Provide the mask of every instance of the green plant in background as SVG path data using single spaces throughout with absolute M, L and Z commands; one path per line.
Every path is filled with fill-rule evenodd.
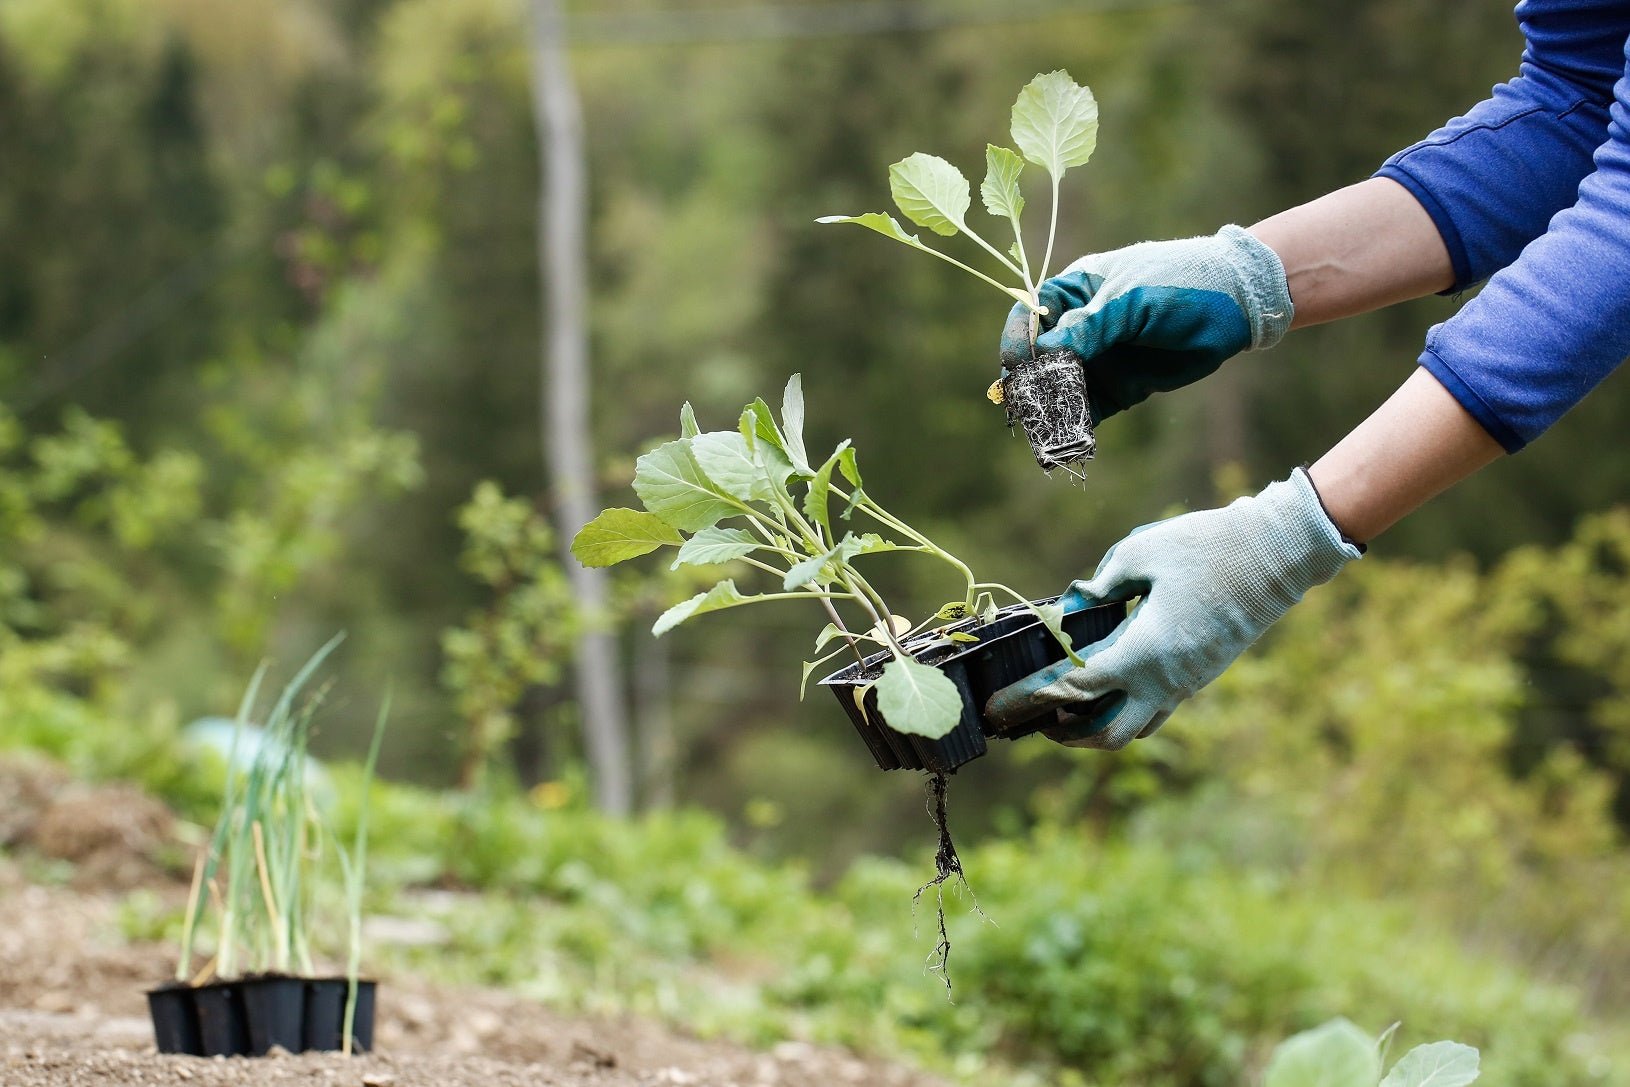
M 460 565 L 493 592 L 490 604 L 467 615 L 463 626 L 444 631 L 440 640 L 444 658 L 441 679 L 464 723 L 460 783 L 467 788 L 477 784 L 516 732 L 515 709 L 529 687 L 556 683 L 580 620 L 571 589 L 555 553 L 554 534 L 546 519 L 526 500 L 505 496 L 495 482 L 479 483 L 469 501 L 458 511 L 458 523 L 466 537 Z
M 1076 84 L 1065 71 L 1037 75 L 1019 94 L 1011 112 L 1011 136 L 1019 151 L 990 143 L 986 151 L 986 175 L 979 188 L 983 204 L 991 215 L 1009 222 L 1016 241 L 1005 254 L 981 236 L 965 220 L 971 204 L 971 185 L 961 172 L 945 159 L 918 151 L 891 166 L 889 172 L 891 194 L 900 211 L 912 222 L 942 236 L 964 235 L 997 260 L 1007 273 L 1019 279 L 1021 287 L 1007 285 L 950 256 L 923 244 L 917 235 L 908 235 L 893 216 L 882 212 L 821 217 L 817 222 L 859 224 L 952 264 L 1030 307 L 1033 315 L 1042 313 L 1037 290 L 1048 276 L 1057 228 L 1060 181 L 1069 168 L 1086 164 L 1096 147 L 1099 109 L 1090 88 Z M 1041 263 L 1032 271 L 1019 221 L 1026 204 L 1018 183 L 1026 161 L 1042 167 L 1051 179 L 1051 203 L 1046 247 Z
M 1374 1040 L 1347 1019 L 1337 1019 L 1288 1039 L 1276 1048 L 1265 1073 L 1262 1087 L 1465 1087 L 1479 1076 L 1479 1051 L 1474 1048 L 1449 1040 L 1418 1045 L 1401 1057 L 1383 1077 L 1382 1072 L 1386 1050 L 1397 1024 Z
M 349 845 L 324 823 L 307 782 L 309 736 L 323 692 L 300 699 L 313 677 L 344 637 L 339 634 L 318 650 L 280 692 L 254 742 L 246 739 L 266 667 L 256 671 L 239 707 L 219 818 L 197 862 L 182 925 L 176 980 L 191 981 L 194 946 L 207 906 L 214 909 L 216 924 L 215 957 L 200 975 L 234 978 L 244 971 L 312 976 L 315 923 L 312 907 L 323 843 L 331 843 L 339 865 L 345 900 L 348 992 L 343 1047 L 349 1054 L 360 962 L 362 898 L 366 880 L 370 791 L 389 712 L 389 696 L 380 707 L 358 788 L 359 802 Z M 255 743 L 253 758 L 244 769 L 237 756 L 241 743 Z
M 744 605 L 789 600 L 818 601 L 831 620 L 814 642 L 818 654 L 835 641 L 841 644 L 804 665 L 804 681 L 821 664 L 849 650 L 865 665 L 861 642 L 882 649 L 889 656 L 875 682 L 883 718 L 896 730 L 936 738 L 956 726 L 962 711 L 961 694 L 945 674 L 917 660 L 906 644 L 927 633 L 947 643 L 978 642 L 977 632 L 952 626 L 970 617 L 986 623 L 995 617 L 997 592 L 1035 610 L 1068 650 L 1060 606 L 1033 606 L 1026 596 L 1000 583 L 979 580 L 967 565 L 878 504 L 865 491 L 854 448 L 846 439 L 818 464 L 809 458 L 803 435 L 805 409 L 800 376 L 795 374 L 785 387 L 780 421 L 761 398 L 745 407 L 734 431 L 701 432 L 688 402 L 681 413 L 681 436 L 638 458 L 633 486 L 646 509 L 609 508 L 580 530 L 573 542 L 572 553 L 587 566 L 608 566 L 670 546 L 679 549 L 673 567 L 739 562 L 775 577 L 782 591 L 748 595 L 730 577 L 663 612 L 652 628 L 658 636 L 694 616 Z M 887 553 L 920 554 L 951 567 L 964 582 L 963 595 L 916 624 L 895 614 L 875 586 L 853 565 L 857 558 Z M 866 619 L 858 628 L 845 621 L 836 605 L 854 606 Z M 916 642 L 917 654 L 933 643 Z

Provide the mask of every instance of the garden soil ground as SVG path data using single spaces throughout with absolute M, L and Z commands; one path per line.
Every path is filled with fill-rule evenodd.
M 566 1015 L 502 991 L 445 988 L 411 976 L 383 978 L 376 1054 L 349 1060 L 335 1055 L 283 1055 L 253 1060 L 159 1056 L 154 1051 L 142 992 L 171 969 L 170 949 L 160 944 L 128 944 L 119 933 L 120 894 L 143 874 L 139 863 L 120 864 L 118 843 L 100 842 L 92 867 L 76 866 L 67 882 L 43 884 L 24 875 L 29 866 L 0 857 L 0 1087 L 260 1087 L 658 1087 L 665 1084 L 704 1087 L 840 1087 L 846 1083 L 895 1087 L 939 1087 L 939 1081 L 910 1069 L 859 1058 L 844 1051 L 789 1042 L 764 1052 L 691 1038 L 668 1026 L 633 1018 L 591 1018 Z M 149 872 L 142 883 L 159 894 L 184 896 L 186 890 Z M 107 812 L 107 796 L 77 798 L 82 812 Z

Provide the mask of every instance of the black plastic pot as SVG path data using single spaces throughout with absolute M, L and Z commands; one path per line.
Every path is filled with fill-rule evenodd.
M 341 1051 L 349 983 L 346 978 L 308 978 L 279 975 L 262 975 L 194 987 L 172 983 L 147 992 L 158 1052 L 210 1056 L 262 1056 L 276 1046 L 292 1052 L 310 1050 Z M 372 1048 L 377 982 L 359 979 L 353 1027 L 353 1052 L 367 1052 Z
M 1039 731 L 1048 724 L 1045 718 L 1003 733 L 984 718 L 983 707 L 994 692 L 1066 657 L 1063 648 L 1029 608 L 1017 604 L 1001 610 L 989 625 L 968 619 L 950 628 L 975 635 L 980 641 L 960 647 L 941 636 L 926 635 L 906 645 L 919 661 L 940 668 L 957 687 L 963 700 L 962 716 L 955 729 L 935 740 L 889 729 L 878 707 L 875 686 L 876 670 L 890 658 L 886 651 L 867 657 L 865 669 L 857 662 L 819 681 L 831 689 L 882 770 L 913 769 L 945 774 L 987 752 L 987 737 L 1013 739 Z M 1125 615 L 1125 604 L 1110 604 L 1067 615 L 1063 625 L 1077 650 L 1110 634 Z
M 157 1052 L 169 1054 L 202 1054 L 202 1046 L 193 989 L 181 983 L 172 983 L 150 991 L 146 995 L 154 1029 Z
M 337 1051 L 343 1049 L 344 1015 L 349 986 L 346 977 L 307 979 L 305 983 L 305 1005 L 303 1029 L 305 1048 L 311 1050 Z M 369 1052 L 372 1048 L 375 1007 L 376 982 L 359 978 L 357 985 L 357 1004 L 353 1025 L 353 1052 Z

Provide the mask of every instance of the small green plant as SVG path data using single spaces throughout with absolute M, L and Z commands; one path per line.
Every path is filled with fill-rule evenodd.
M 810 460 L 803 437 L 804 401 L 799 374 L 786 385 L 779 422 L 761 397 L 743 409 L 735 431 L 701 432 L 689 403 L 681 410 L 681 436 L 638 458 L 633 486 L 645 509 L 606 509 L 577 534 L 571 551 L 586 566 L 608 566 L 670 546 L 679 549 L 672 567 L 738 562 L 774 577 L 780 591 L 745 595 L 730 577 L 668 609 L 656 620 L 652 632 L 658 636 L 696 615 L 744 605 L 805 599 L 820 604 L 830 621 L 815 640 L 816 659 L 804 664 L 804 683 L 817 667 L 848 650 L 866 666 L 862 643 L 887 651 L 888 659 L 875 680 L 879 708 L 891 729 L 934 738 L 955 728 L 962 711 L 961 693 L 943 673 L 921 662 L 905 646 L 911 641 L 919 654 L 934 644 L 978 641 L 978 633 L 953 626 L 971 617 L 987 622 L 997 614 L 996 593 L 1033 608 L 1066 647 L 1061 607 L 1034 607 L 1024 595 L 999 583 L 982 581 L 961 561 L 877 503 L 864 489 L 854 447 L 845 439 L 820 463 Z M 952 568 L 963 581 L 963 595 L 916 624 L 895 614 L 876 588 L 855 565 L 856 559 L 888 553 L 924 555 Z M 858 625 L 844 620 L 840 605 L 864 616 Z M 939 630 L 939 636 L 925 644 L 912 639 Z
M 354 838 L 348 849 L 324 824 L 307 782 L 307 754 L 312 722 L 323 698 L 320 690 L 301 703 L 299 696 L 344 637 L 338 634 L 314 654 L 280 693 L 267 716 L 252 760 L 238 760 L 267 667 L 257 669 L 239 706 L 219 818 L 196 864 L 184 922 L 175 980 L 200 982 L 211 975 L 229 980 L 247 972 L 314 975 L 311 904 L 324 841 L 332 843 L 341 871 L 347 908 L 347 976 L 349 984 L 343 1046 L 349 1053 L 361 943 L 361 904 L 366 872 L 368 797 L 389 711 L 388 695 L 376 720 L 361 784 L 362 795 Z M 193 975 L 194 946 L 207 906 L 213 906 L 216 923 L 215 956 L 198 975 Z
M 1029 307 L 1035 316 L 1044 312 L 1037 295 L 1051 264 L 1057 225 L 1060 181 L 1069 168 L 1086 164 L 1096 147 L 1099 109 L 1090 88 L 1076 84 L 1066 71 L 1037 75 L 1019 94 L 1011 113 L 1011 137 L 1018 150 L 992 144 L 986 149 L 986 174 L 979 191 L 987 212 L 1010 223 L 1015 242 L 1005 254 L 984 238 L 965 220 L 972 201 L 970 183 L 954 165 L 942 158 L 917 151 L 889 168 L 890 191 L 899 210 L 912 222 L 946 238 L 962 233 L 991 256 L 1021 285 L 1006 284 L 922 242 L 918 236 L 908 234 L 892 215 L 879 212 L 821 217 L 819 223 L 855 223 L 957 266 Z M 1046 247 L 1041 264 L 1033 270 L 1025 246 L 1020 220 L 1026 204 L 1019 183 L 1026 161 L 1042 167 L 1051 179 L 1051 204 Z
M 1265 1074 L 1262 1087 L 1465 1087 L 1479 1078 L 1479 1050 L 1453 1041 L 1440 1041 L 1416 1046 L 1399 1059 L 1383 1077 L 1384 1057 L 1397 1023 L 1374 1040 L 1350 1021 L 1339 1018 L 1285 1040 L 1274 1051 Z

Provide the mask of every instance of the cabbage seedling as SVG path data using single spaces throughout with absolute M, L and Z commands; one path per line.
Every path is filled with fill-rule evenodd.
M 966 221 L 972 202 L 970 181 L 946 159 L 918 151 L 888 168 L 891 193 L 899 210 L 913 223 L 944 237 L 965 236 L 994 259 L 1008 279 L 1005 283 L 910 235 L 892 215 L 881 212 L 820 217 L 818 223 L 855 223 L 952 264 L 1030 308 L 1031 345 L 1037 337 L 1039 317 L 1046 314 L 1038 293 L 1051 268 L 1058 216 L 1060 182 L 1069 168 L 1087 164 L 1097 143 L 1098 109 L 1093 93 L 1062 70 L 1036 76 L 1019 94 L 1011 110 L 1011 137 L 1018 150 L 992 144 L 986 148 L 986 172 L 979 192 L 989 214 L 1007 221 L 1015 241 L 1004 253 Z M 1096 446 L 1081 367 L 1072 354 L 1058 352 L 1033 359 L 1003 376 L 990 390 L 990 399 L 1006 406 L 1009 425 L 1023 428 L 1038 464 L 1049 473 L 1058 467 L 1081 479 L 1080 462 L 1093 457 Z M 1050 204 L 1046 246 L 1040 265 L 1032 267 L 1020 222 L 1026 204 L 1019 182 L 1027 162 L 1041 167 L 1050 179 Z
M 697 615 L 740 606 L 788 600 L 816 601 L 831 620 L 815 640 L 816 660 L 804 663 L 804 683 L 817 667 L 848 650 L 864 663 L 863 644 L 888 651 L 888 659 L 874 683 L 885 723 L 896 731 L 937 739 L 956 727 L 962 712 L 962 698 L 955 684 L 939 670 L 921 662 L 905 646 L 915 638 L 970 617 L 994 618 L 997 593 L 1032 608 L 1069 651 L 1059 605 L 1038 606 L 1006 585 L 978 580 L 967 565 L 876 502 L 864 489 L 855 449 L 846 439 L 821 461 L 810 460 L 803 435 L 804 403 L 800 375 L 793 375 L 785 388 L 780 421 L 761 398 L 744 408 L 735 430 L 702 432 L 688 402 L 680 413 L 681 435 L 637 459 L 633 486 L 645 509 L 609 508 L 580 530 L 572 544 L 573 555 L 587 566 L 608 566 L 668 547 L 678 549 L 672 566 L 740 563 L 770 576 L 775 591 L 745 594 L 731 577 L 668 609 L 655 622 L 652 633 L 660 635 Z M 925 555 L 953 569 L 963 582 L 963 595 L 918 624 L 897 615 L 855 563 L 858 559 L 887 553 Z M 947 641 L 978 641 L 977 632 L 945 629 Z M 862 617 L 859 623 L 845 621 L 840 606 Z

